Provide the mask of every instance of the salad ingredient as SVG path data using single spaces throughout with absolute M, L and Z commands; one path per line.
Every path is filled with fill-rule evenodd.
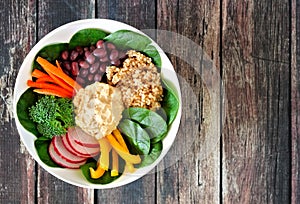
M 160 115 L 153 111 L 144 108 L 130 107 L 132 108 L 125 109 L 122 114 L 124 119 L 126 118 L 131 120 L 139 124 L 145 130 L 146 130 L 149 135 L 151 139 L 152 144 L 161 140 L 166 136 L 167 132 L 167 125 L 165 121 Z
M 76 169 L 80 168 L 80 166 L 86 163 L 86 160 L 85 160 L 81 162 L 76 163 L 72 163 L 66 160 L 58 154 L 57 153 L 54 148 L 54 146 L 52 142 L 51 142 L 49 146 L 49 150 L 48 150 L 51 157 L 53 161 L 59 165 L 60 166 L 67 168 Z
M 127 152 L 116 140 L 113 135 L 110 134 L 106 136 L 106 137 L 112 146 L 113 148 L 119 155 L 123 159 L 127 162 L 133 164 L 137 164 L 141 162 L 141 159 L 139 155 L 133 155 Z
M 121 93 L 118 88 L 113 87 L 104 83 L 96 82 L 80 90 L 75 96 L 73 100 L 74 105 L 75 109 L 75 120 L 77 125 L 84 131 L 97 139 L 100 139 L 111 133 L 117 126 L 122 116 L 122 112 L 124 108 L 121 97 Z
M 76 143 L 82 146 L 92 148 L 99 148 L 99 144 L 97 140 L 96 139 L 85 132 L 80 128 L 76 126 L 74 127 L 70 127 L 68 130 L 68 134 L 72 134 L 71 135 L 74 139 Z
M 49 146 L 51 142 L 52 141 L 48 139 L 50 138 L 42 137 L 40 137 L 35 140 L 34 145 L 36 149 L 38 155 L 42 162 L 43 162 L 47 165 L 51 167 L 59 167 L 59 165 L 52 160 L 52 157 L 51 159 L 48 149 L 49 151 Z
M 156 48 L 152 45 L 151 46 L 152 41 L 147 37 L 141 34 L 132 31 L 126 30 L 120 30 L 110 34 L 103 39 L 107 41 L 114 43 L 116 46 L 125 49 L 131 49 L 145 53 L 148 56 L 152 58 L 157 67 L 161 67 L 161 60 L 160 55 Z
M 101 168 L 107 171 L 109 167 L 109 154 L 112 147 L 111 146 L 105 137 L 103 138 L 102 138 L 98 140 L 101 148 L 101 154 L 99 159 L 99 163 Z
M 106 70 L 108 82 L 113 85 L 114 85 L 120 89 L 122 93 L 122 99 L 126 108 L 131 107 L 141 107 L 153 110 L 159 109 L 160 105 L 160 101 L 162 101 L 162 97 L 163 89 L 161 85 L 160 79 L 160 75 L 157 71 L 157 69 L 153 63 L 151 62 L 151 58 L 147 57 L 141 53 L 133 50 L 127 51 L 128 58 L 126 58 L 124 62 L 122 67 L 110 66 Z
M 146 155 L 149 153 L 150 147 L 150 138 L 147 132 L 136 123 L 128 119 L 124 119 L 119 123 L 118 128 L 124 135 L 125 138 L 128 142 L 132 148 L 130 150 L 131 153 L 141 155 Z
M 42 76 L 36 79 L 35 82 L 47 82 L 54 83 L 56 82 L 52 79 L 54 78 L 52 78 L 48 75 L 44 76 Z
M 75 152 L 76 155 L 83 157 L 90 158 L 88 157 L 93 157 L 99 154 L 99 147 L 93 148 L 83 146 L 76 143 L 73 134 L 68 134 L 67 132 L 66 137 L 66 139 L 62 141 L 65 143 L 67 142 L 71 148 L 70 152 Z
M 41 57 L 37 57 L 36 61 L 41 65 L 46 72 L 50 75 L 50 73 L 59 78 L 63 80 L 77 91 L 82 88 L 78 83 L 71 78 L 58 68 L 45 59 Z
M 160 155 L 163 148 L 163 146 L 162 141 L 158 141 L 160 142 L 157 142 L 153 144 L 151 144 L 150 150 L 149 154 L 144 157 L 142 162 L 139 165 L 139 167 L 143 167 L 147 166 L 151 164 L 155 161 L 157 160 L 157 159 Z
M 99 164 L 96 170 L 95 170 L 91 167 L 89 167 L 91 178 L 96 179 L 97 179 L 104 175 L 105 171 L 104 169 L 100 167 L 100 166 Z
M 73 126 L 75 122 L 73 115 L 73 105 L 71 100 L 66 98 L 57 98 L 54 96 L 46 96 L 41 97 L 34 105 L 29 108 L 29 115 L 32 121 L 37 123 L 37 130 L 44 136 L 50 138 L 54 136 L 61 135 L 65 134 L 67 132 L 67 128 Z
M 37 69 L 34 69 L 32 73 L 31 72 L 32 77 L 39 78 L 43 77 L 47 77 L 48 75 L 45 73 Z
M 53 79 L 54 83 L 58 84 L 60 86 L 66 90 L 73 94 L 74 90 L 74 89 L 62 80 L 54 75 L 50 73 L 50 77 Z
M 54 136 L 52 140 L 54 151 L 61 157 L 68 162 L 73 163 L 77 163 L 81 162 L 86 161 L 86 158 L 75 155 L 68 151 L 64 145 L 62 141 L 62 137 L 60 136 Z
M 27 83 L 28 86 L 31 87 L 36 88 L 40 88 L 38 89 L 34 89 L 35 92 L 39 93 L 43 93 L 47 95 L 53 95 L 61 97 L 72 98 L 72 93 L 67 91 L 67 90 L 61 88 L 61 87 L 54 84 L 42 82 L 34 82 L 30 80 L 28 80 Z M 52 90 L 50 91 L 45 91 L 47 90 Z
M 112 177 L 117 176 L 118 176 L 119 172 L 118 174 L 118 155 L 116 151 L 114 150 L 112 150 L 112 166 L 111 175 Z

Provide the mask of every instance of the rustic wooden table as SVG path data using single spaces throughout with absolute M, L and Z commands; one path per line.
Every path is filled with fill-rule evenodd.
M 300 21 L 300 2 L 296 0 L 255 1 L 213 0 L 142 0 L 126 1 L 74 0 L 70 1 L 2 0 L 0 4 L 0 117 L 0 167 L 0 203 L 160 203 L 291 203 L 300 203 L 300 155 Z M 95 190 L 76 187 L 59 180 L 48 173 L 35 162 L 20 142 L 12 111 L 13 90 L 17 74 L 21 64 L 26 55 L 39 39 L 58 26 L 76 20 L 87 18 L 109 18 L 127 23 L 139 29 L 160 29 L 178 33 L 197 43 L 213 61 L 221 77 L 226 97 L 220 96 L 226 103 L 217 104 L 224 112 L 209 112 L 210 95 L 206 93 L 206 84 L 202 83 L 201 76 L 187 63 L 173 55 L 169 55 L 177 73 L 193 92 L 197 98 L 197 105 L 191 103 L 183 92 L 183 112 L 180 129 L 170 154 L 177 153 L 180 158 L 171 164 L 162 163 L 157 167 L 164 170 L 156 171 L 128 185 L 110 190 Z M 212 116 L 225 119 L 215 129 L 221 134 L 216 141 L 209 154 L 203 157 L 199 154 L 203 148 L 201 142 L 206 135 L 206 124 Z M 192 136 L 192 143 L 188 149 L 183 150 L 181 146 L 190 141 Z M 186 87 L 181 84 L 184 92 Z

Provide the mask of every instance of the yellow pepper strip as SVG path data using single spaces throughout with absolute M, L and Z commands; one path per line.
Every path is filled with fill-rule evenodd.
M 96 170 L 95 170 L 91 167 L 89 168 L 91 176 L 91 178 L 96 179 L 100 178 L 105 172 L 105 170 L 99 166 L 98 166 Z
M 141 157 L 140 159 L 139 155 L 133 155 L 129 153 L 120 145 L 112 134 L 110 134 L 106 136 L 106 137 L 111 145 L 114 149 L 120 156 L 121 157 L 126 161 L 133 164 L 137 164 L 141 162 Z
M 128 148 L 119 130 L 118 129 L 114 129 L 116 130 L 113 130 L 113 137 L 114 135 L 116 139 L 120 144 L 126 151 L 128 154 L 129 152 Z M 133 165 L 133 164 L 130 163 L 126 161 L 126 169 L 131 173 L 132 173 L 136 170 Z
M 118 162 L 118 155 L 117 153 L 113 148 L 112 153 L 112 166 L 111 175 L 112 177 L 117 176 L 118 176 L 118 165 L 119 167 Z
M 98 141 L 100 145 L 101 154 L 98 162 L 101 168 L 102 168 L 107 171 L 109 167 L 109 153 L 111 149 L 112 148 L 110 144 L 105 137 L 98 140 Z

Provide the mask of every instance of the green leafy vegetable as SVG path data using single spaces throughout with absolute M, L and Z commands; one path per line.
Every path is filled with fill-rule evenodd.
M 167 132 L 167 125 L 164 119 L 158 114 L 148 109 L 135 107 L 131 107 L 123 111 L 123 118 L 127 118 L 139 124 L 142 128 L 146 130 L 149 135 L 151 139 L 151 142 L 154 143 L 159 141 L 163 139 Z
M 153 144 L 151 144 L 150 153 L 144 157 L 143 161 L 140 163 L 139 167 L 144 167 L 149 165 L 153 163 L 160 155 L 163 148 L 162 140 L 158 142 Z
M 106 35 L 107 37 L 107 33 L 99 29 L 83 29 L 74 34 L 71 39 L 69 43 L 69 49 L 73 49 L 77 46 L 83 46 L 81 47 L 89 46 L 93 44 L 96 44 L 97 41 L 104 38 Z
M 162 65 L 162 64 L 159 52 L 157 50 L 154 46 L 149 44 L 144 50 L 142 50 L 147 56 L 152 58 L 153 62 L 157 67 L 161 67 Z
M 132 148 L 133 149 L 129 148 L 130 149 L 129 151 L 133 154 L 146 155 L 149 153 L 150 147 L 150 138 L 147 132 L 136 123 L 128 119 L 124 119 L 119 123 L 118 128 L 124 135 L 125 140 L 129 143 Z
M 24 128 L 39 138 L 40 134 L 37 129 L 36 124 L 30 119 L 29 112 L 29 107 L 33 106 L 37 101 L 38 99 L 38 94 L 37 94 L 31 90 L 33 89 L 27 89 L 21 96 L 17 104 L 17 115 L 20 122 Z
M 51 158 L 49 154 L 48 150 L 51 140 L 48 138 L 42 137 L 38 137 L 40 138 L 36 139 L 34 144 L 37 151 L 37 153 L 40 159 L 47 165 L 51 167 L 59 167 Z
M 161 103 L 161 108 L 165 113 L 167 116 L 167 122 L 168 126 L 172 124 L 172 123 L 176 117 L 178 110 L 179 106 L 179 102 L 177 98 L 171 89 L 165 85 L 164 84 L 163 93 L 163 100 Z
M 45 95 L 38 100 L 35 105 L 31 106 L 29 109 L 29 115 L 33 122 L 37 122 L 37 130 L 44 136 L 48 138 L 53 138 L 51 137 L 64 134 L 67 132 L 67 128 L 74 125 L 75 121 L 73 115 L 73 107 L 72 100 L 67 98 L 59 98 L 52 96 Z
M 120 172 L 124 172 L 124 167 L 123 169 L 119 169 L 119 174 L 118 176 L 112 177 L 111 176 L 111 170 L 106 171 L 100 178 L 96 179 L 91 178 L 90 172 L 89 168 L 91 167 L 95 169 L 97 165 L 96 162 L 90 162 L 85 164 L 80 167 L 82 173 L 87 180 L 92 183 L 97 184 L 107 184 L 112 182 L 118 178 L 123 174 L 121 173 Z M 122 164 L 118 166 L 124 166 L 124 164 Z M 119 159 L 119 162 L 121 162 L 123 161 Z

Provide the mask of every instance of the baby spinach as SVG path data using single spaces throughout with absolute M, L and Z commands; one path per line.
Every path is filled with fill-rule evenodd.
M 133 154 L 146 155 L 149 153 L 150 147 L 150 138 L 148 134 L 144 129 L 140 127 L 140 125 L 128 119 L 122 119 L 118 126 L 118 129 L 123 133 L 125 140 L 129 143 L 132 148 L 130 148 L 130 152 Z
M 152 144 L 151 145 L 149 154 L 145 156 L 141 163 L 140 162 L 139 167 L 144 167 L 149 165 L 153 163 L 160 155 L 163 148 L 162 140 L 161 142 L 160 140 L 159 142 Z
M 69 43 L 69 49 L 73 49 L 77 46 L 83 46 L 81 47 L 89 46 L 93 44 L 96 44 L 97 41 L 104 38 L 107 34 L 106 32 L 99 29 L 82 29 L 73 35 Z
M 120 30 L 110 34 L 103 39 L 107 41 L 114 43 L 116 46 L 122 49 L 134 49 L 134 50 L 142 52 L 153 59 L 154 64 L 158 67 L 161 67 L 161 60 L 160 55 L 156 48 L 152 45 L 151 46 L 152 41 L 147 37 L 141 34 L 132 31 L 126 30 Z
M 163 100 L 161 103 L 161 107 L 164 111 L 167 116 L 167 122 L 168 126 L 171 125 L 175 118 L 177 114 L 179 106 L 179 102 L 177 98 L 173 92 L 169 87 L 165 86 L 164 85 L 163 92 Z
M 148 109 L 135 107 L 131 107 L 123 111 L 123 118 L 127 118 L 137 123 L 145 130 L 146 130 L 150 137 L 151 138 L 151 142 L 154 143 L 159 141 L 163 139 L 167 132 L 167 125 L 165 121 L 160 115 L 155 112 Z
M 122 174 L 121 172 L 125 171 L 124 170 L 124 164 L 122 164 L 120 165 L 121 162 L 125 163 L 121 160 L 119 160 L 119 171 L 119 175 L 114 177 L 111 177 L 111 170 L 106 171 L 100 178 L 96 179 L 91 178 L 90 172 L 89 168 L 91 167 L 94 169 L 96 169 L 97 163 L 95 162 L 90 162 L 85 164 L 80 167 L 82 173 L 87 180 L 92 183 L 97 184 L 106 184 L 110 183 L 119 178 Z
M 37 94 L 31 90 L 33 89 L 27 89 L 21 96 L 18 102 L 17 103 L 17 115 L 20 122 L 24 128 L 39 138 L 40 134 L 37 129 L 36 123 L 35 123 L 30 119 L 29 112 L 29 107 L 33 106 L 36 102 L 38 99 L 38 94 Z
M 40 137 L 39 138 L 35 140 L 34 144 L 38 155 L 41 160 L 47 165 L 51 167 L 59 167 L 51 158 L 49 154 L 48 150 L 51 140 L 48 139 L 50 138 Z

